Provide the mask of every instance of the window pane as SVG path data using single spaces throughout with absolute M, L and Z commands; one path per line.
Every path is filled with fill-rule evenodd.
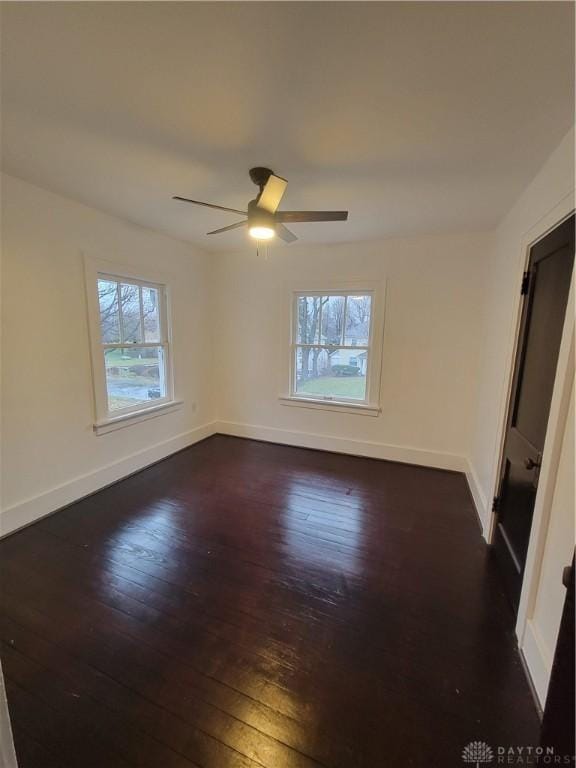
M 145 347 L 131 346 L 110 348 L 105 351 L 105 360 L 108 407 L 110 411 L 147 403 L 166 396 L 165 371 L 163 347 Z
M 322 299 L 320 296 L 300 296 L 298 299 L 298 322 L 297 341 L 300 343 L 309 344 L 318 342 L 320 321 L 320 310 Z
M 350 399 L 365 400 L 366 394 L 367 350 L 329 349 L 318 347 L 307 348 L 297 347 L 296 352 L 296 393 L 316 397 L 331 397 L 335 399 Z
M 144 328 L 145 342 L 161 342 L 159 314 L 159 297 L 157 289 L 149 287 L 142 287 L 143 310 L 144 322 Z
M 122 341 L 127 342 L 139 342 L 143 341 L 142 334 L 140 308 L 140 289 L 138 285 L 122 283 L 120 286 L 120 295 L 122 319 L 122 328 L 123 330 Z
M 369 340 L 371 301 L 371 295 L 366 295 L 362 296 L 348 296 L 346 308 L 346 322 L 344 344 L 347 346 L 367 346 Z
M 118 300 L 117 283 L 112 281 L 102 279 L 98 279 L 98 290 L 100 314 L 100 318 L 101 338 L 103 343 L 114 343 L 120 341 L 119 319 L 118 312 Z
M 344 319 L 345 296 L 326 296 L 322 298 L 322 316 L 321 343 L 342 345 Z

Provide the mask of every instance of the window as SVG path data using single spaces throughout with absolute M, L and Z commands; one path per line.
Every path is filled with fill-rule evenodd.
M 164 284 L 101 271 L 95 268 L 86 276 L 93 289 L 88 293 L 91 300 L 91 328 L 97 421 L 96 428 L 107 423 L 136 417 L 144 411 L 173 404 L 172 379 L 170 363 L 171 352 L 169 339 L 166 288 Z
M 375 313 L 375 290 L 343 291 L 333 292 L 294 292 L 292 306 L 291 381 L 290 398 L 361 406 L 373 407 L 378 398 L 379 358 L 374 345 Z

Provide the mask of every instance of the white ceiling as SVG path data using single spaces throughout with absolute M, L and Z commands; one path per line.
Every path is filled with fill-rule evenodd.
M 174 193 L 242 209 L 257 191 L 248 178 L 249 167 L 265 164 L 290 181 L 282 208 L 350 209 L 348 223 L 292 225 L 304 242 L 331 242 L 381 238 L 394 234 L 487 228 L 496 224 L 568 129 L 573 119 L 573 4 L 563 2 L 319 3 L 24 2 L 2 4 L 3 167 L 7 172 L 122 217 L 212 249 L 239 248 L 245 243 L 242 231 L 206 238 L 205 231 L 235 222 L 235 216 L 171 201 Z

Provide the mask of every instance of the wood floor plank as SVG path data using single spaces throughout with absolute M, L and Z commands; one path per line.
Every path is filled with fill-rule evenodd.
M 18 768 L 28 768 L 40 765 L 46 766 L 46 768 L 66 768 L 61 756 L 60 757 L 48 749 L 46 744 L 42 744 L 33 737 L 29 731 L 25 730 L 20 721 L 12 727 L 16 751 L 18 756 Z
M 371 768 L 382 763 L 401 766 L 458 765 L 466 742 L 537 744 L 539 725 L 515 644 L 514 625 L 494 565 L 482 540 L 464 476 L 450 472 L 215 436 L 69 507 L 0 542 L 3 619 L 0 630 L 10 706 L 23 768 L 45 766 L 161 766 L 165 768 Z

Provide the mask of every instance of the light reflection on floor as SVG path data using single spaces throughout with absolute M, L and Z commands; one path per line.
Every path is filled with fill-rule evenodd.
M 121 557 L 133 553 L 146 560 L 151 560 L 169 569 L 171 563 L 170 555 L 174 547 L 174 542 L 179 536 L 179 526 L 178 521 L 183 512 L 189 514 L 184 505 L 172 500 L 156 501 L 140 510 L 138 515 L 134 515 L 125 523 L 118 526 L 113 535 L 108 539 L 105 554 L 113 559 L 115 554 Z M 153 548 L 155 557 L 146 558 L 147 537 L 154 537 Z M 135 541 L 135 528 L 142 529 L 142 550 Z M 158 535 L 153 535 L 156 529 Z
M 351 493 L 350 486 L 343 482 L 339 483 L 331 478 L 329 487 L 323 484 L 321 490 L 323 504 L 329 502 L 323 510 L 314 498 L 314 488 L 308 475 L 307 480 L 292 479 L 286 491 L 286 501 L 283 511 L 283 519 L 286 524 L 283 535 L 292 557 L 303 562 L 320 568 L 329 567 L 333 570 L 336 563 L 341 571 L 350 575 L 360 574 L 362 570 L 362 549 L 360 540 L 363 536 L 365 523 L 363 501 Z M 323 533 L 318 527 L 324 517 L 328 526 L 336 515 L 342 520 L 342 534 L 338 541 L 328 534 L 322 539 Z M 313 513 L 316 524 L 307 531 L 307 523 L 302 516 L 308 512 Z

